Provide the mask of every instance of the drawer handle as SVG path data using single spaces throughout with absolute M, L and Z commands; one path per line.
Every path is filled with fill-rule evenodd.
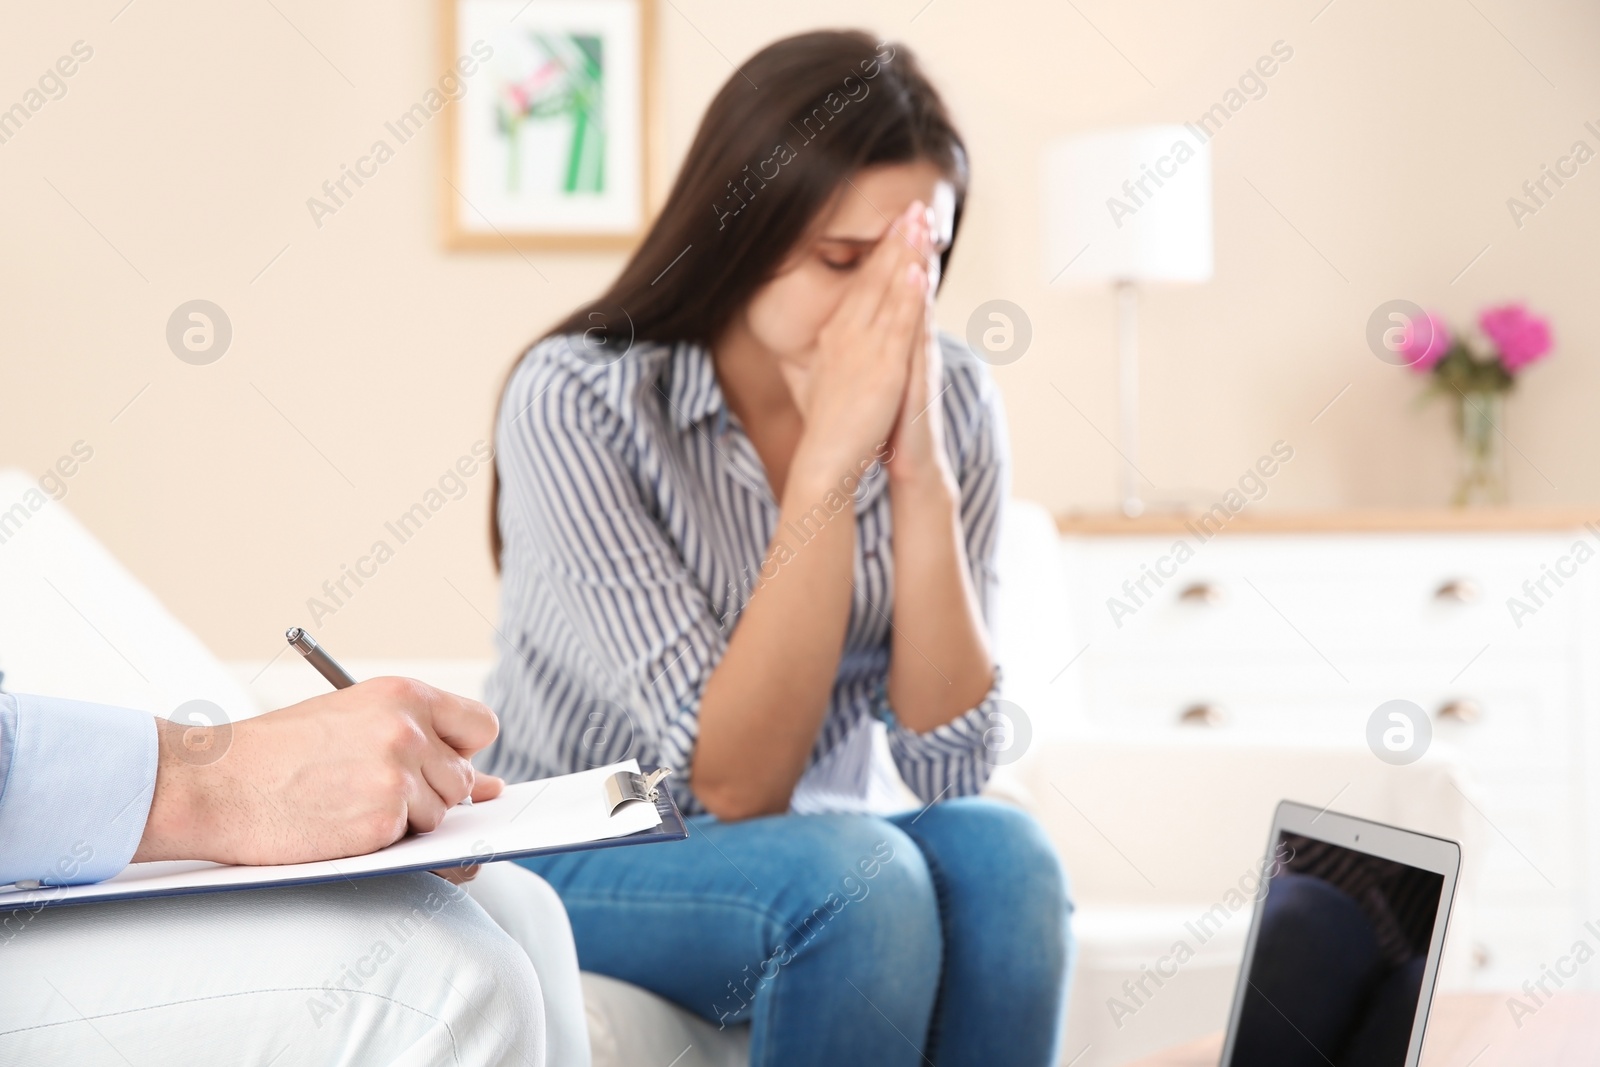
M 1208 582 L 1201 581 L 1193 583 L 1183 588 L 1179 595 L 1179 600 L 1184 602 L 1210 605 L 1218 603 L 1224 598 L 1220 587 Z
M 1436 717 L 1441 720 L 1446 720 L 1466 724 L 1473 724 L 1481 721 L 1483 713 L 1481 706 L 1476 702 L 1469 699 L 1449 700 L 1442 705 L 1436 713 Z
M 1215 705 L 1207 703 L 1200 703 L 1189 706 L 1180 713 L 1179 720 L 1182 725 L 1189 726 L 1196 726 L 1212 728 L 1222 726 L 1225 721 L 1225 716 L 1221 709 Z
M 1475 603 L 1481 599 L 1481 588 L 1470 579 L 1451 579 L 1444 582 L 1436 589 L 1433 597 L 1437 600 L 1466 604 Z

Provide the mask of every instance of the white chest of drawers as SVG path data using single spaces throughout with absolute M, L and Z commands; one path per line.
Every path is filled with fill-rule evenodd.
M 1600 640 L 1600 535 L 1584 525 L 1598 514 L 1468 513 L 1237 517 L 1225 532 L 1205 540 L 1180 520 L 1067 519 L 1061 523 L 1065 589 L 1074 663 L 1057 692 L 1060 714 L 1073 730 L 1125 739 L 1206 735 L 1216 743 L 1365 745 L 1368 719 L 1385 700 L 1409 699 L 1432 715 L 1433 741 L 1470 776 L 1462 801 L 1482 823 L 1477 842 L 1473 935 L 1478 961 L 1475 985 L 1518 989 L 1586 936 L 1584 922 L 1600 918 L 1600 793 L 1590 772 L 1600 748 L 1596 709 Z M 1600 989 L 1599 961 L 1567 983 Z

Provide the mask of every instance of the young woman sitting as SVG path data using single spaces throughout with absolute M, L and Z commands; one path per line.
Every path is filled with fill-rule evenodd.
M 984 623 L 994 596 L 997 526 L 1007 490 L 1006 436 L 998 391 L 962 343 L 935 330 L 932 303 L 962 216 L 968 156 L 940 98 L 907 49 L 852 32 L 817 32 L 779 41 L 747 61 L 712 101 L 661 214 L 612 287 L 539 340 L 513 368 L 498 411 L 494 542 L 503 577 L 501 660 L 489 688 L 503 731 L 480 764 L 512 781 L 571 772 L 629 757 L 671 768 L 676 799 L 691 818 L 689 842 L 524 861 L 558 891 L 571 917 L 582 966 L 651 989 L 716 1023 L 750 1023 L 753 1064 L 1055 1064 L 1071 955 L 1065 875 L 1039 826 L 1017 808 L 977 797 L 991 769 L 997 676 Z M 922 802 L 906 811 L 896 774 Z

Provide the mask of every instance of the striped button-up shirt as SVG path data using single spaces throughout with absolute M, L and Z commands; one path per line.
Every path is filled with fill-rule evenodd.
M 672 769 L 674 797 L 687 812 L 700 812 L 689 782 L 701 696 L 746 603 L 781 563 L 767 561 L 777 533 L 791 551 L 803 551 L 806 529 L 776 530 L 781 512 L 754 447 L 725 401 L 707 348 L 696 344 L 638 344 L 622 358 L 604 364 L 586 358 L 580 339 L 554 336 L 526 352 L 505 390 L 495 435 L 501 485 L 497 520 L 503 541 L 499 663 L 489 682 L 487 700 L 500 716 L 502 733 L 478 761 L 482 769 L 518 781 L 581 770 L 629 758 Z M 989 774 L 984 731 L 999 721 L 992 691 L 982 704 L 941 727 L 921 734 L 897 724 L 885 694 L 890 660 L 894 572 L 888 476 L 876 461 L 840 488 L 854 495 L 857 522 L 852 603 L 845 644 L 825 720 L 792 803 L 792 810 L 878 810 L 890 806 L 895 772 L 923 802 L 978 792 Z M 963 343 L 943 335 L 945 444 L 957 479 L 967 560 L 984 615 L 994 601 L 997 524 L 1007 485 L 1005 430 L 997 389 Z

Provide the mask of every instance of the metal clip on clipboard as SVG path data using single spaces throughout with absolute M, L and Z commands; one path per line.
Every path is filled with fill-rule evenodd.
M 660 796 L 658 786 L 671 772 L 669 768 L 659 768 L 646 774 L 624 771 L 618 772 L 606 779 L 606 792 L 610 804 L 609 813 L 614 814 L 624 804 L 631 801 L 655 802 Z

